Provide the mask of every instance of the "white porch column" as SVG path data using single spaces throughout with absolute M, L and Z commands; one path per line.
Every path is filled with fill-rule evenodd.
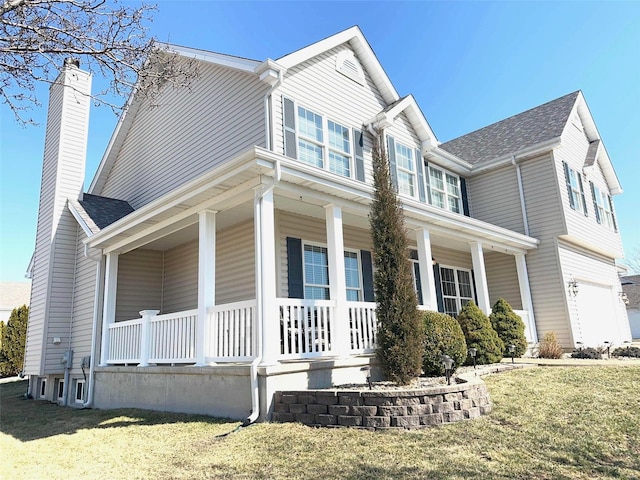
M 488 290 L 485 265 L 482 246 L 481 242 L 471 242 L 470 245 L 476 288 L 478 307 L 487 315 L 489 315 L 491 308 Z
M 148 359 L 149 361 L 150 322 L 151 318 L 159 313 L 159 310 L 144 310 L 139 312 L 142 319 L 141 332 L 140 359 L 138 366 L 145 367 L 149 365 Z
M 423 305 L 432 310 L 437 311 L 437 302 L 435 281 L 433 267 L 433 261 L 431 249 L 430 232 L 426 229 L 418 229 L 416 232 L 420 277 L 421 289 Z
M 255 253 L 256 276 L 257 326 L 259 338 L 257 340 L 262 342 L 262 365 L 275 364 L 280 353 L 280 336 L 279 313 L 276 298 L 276 272 L 274 202 L 273 187 L 268 187 L 265 192 L 264 187 L 259 187 L 256 191 L 254 209 Z
M 344 248 L 342 214 L 341 208 L 332 204 L 325 205 L 326 228 L 328 249 L 328 263 L 330 290 L 330 299 L 336 302 L 335 313 L 333 324 L 335 331 L 332 335 L 332 349 L 342 357 L 348 357 L 350 349 L 349 315 L 346 294 L 346 284 L 344 260 Z
M 534 315 L 533 306 L 527 269 L 525 255 L 521 253 L 514 254 L 522 305 L 523 310 L 527 311 L 528 315 L 528 323 L 527 328 L 529 335 L 528 342 L 538 343 L 537 330 Z
M 196 331 L 196 366 L 202 366 L 206 365 L 206 358 L 208 342 L 206 324 L 207 326 L 208 308 L 215 305 L 215 273 L 216 269 L 215 262 L 216 238 L 216 211 L 204 210 L 199 213 L 199 253 L 198 276 L 198 315 Z
M 117 253 L 108 253 L 106 259 L 104 289 L 103 316 L 103 323 L 100 366 L 108 366 L 110 340 L 109 329 L 109 325 L 115 322 L 117 284 L 118 262 L 119 257 Z

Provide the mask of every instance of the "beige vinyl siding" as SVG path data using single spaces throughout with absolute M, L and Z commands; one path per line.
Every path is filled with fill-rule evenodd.
M 511 306 L 515 310 L 523 310 L 515 261 L 515 257 L 511 255 L 494 252 L 485 252 L 484 257 L 490 303 L 492 307 L 499 298 L 505 299 Z
M 258 76 L 217 66 L 201 63 L 198 78 L 193 81 L 190 89 L 175 89 L 167 87 L 150 107 L 149 100 L 143 100 L 110 172 L 104 186 L 98 194 L 126 200 L 136 209 L 159 197 L 255 145 L 265 146 L 263 99 L 268 87 L 258 80 Z
M 274 152 L 284 154 L 283 135 L 282 96 L 290 98 L 300 105 L 326 117 L 347 127 L 362 130 L 363 123 L 371 119 L 387 106 L 370 77 L 365 70 L 366 84 L 362 85 L 350 79 L 335 69 L 337 55 L 342 51 L 350 48 L 346 43 L 329 51 L 323 53 L 287 71 L 283 84 L 276 91 L 273 96 L 274 126 Z M 372 137 L 365 132 L 364 158 L 365 166 L 365 182 L 370 183 L 372 178 L 371 165 Z
M 217 233 L 216 264 L 216 305 L 246 300 L 255 299 L 255 257 L 253 221 L 251 220 L 227 228 Z
M 524 234 L 525 231 L 516 171 L 514 166 L 511 165 L 470 178 L 467 182 L 470 208 L 473 217 Z
M 74 352 L 72 373 L 81 373 L 80 365 L 83 357 L 91 355 L 91 339 L 93 326 L 96 282 L 96 271 L 98 267 L 98 263 L 85 255 L 83 240 L 87 238 L 80 228 L 76 250 L 76 262 L 73 298 L 73 311 L 71 335 L 71 347 Z
M 588 335 L 587 331 L 599 330 L 603 334 L 598 340 L 589 342 L 587 346 L 595 347 L 603 345 L 605 340 L 620 345 L 631 338 L 625 305 L 619 298 L 618 292 L 622 291 L 617 269 L 613 260 L 595 254 L 586 250 L 563 242 L 559 242 L 558 248 L 562 271 L 563 284 L 567 286 L 569 281 L 574 280 L 578 283 L 578 295 L 574 297 L 568 294 L 568 288 L 564 289 L 570 314 L 572 327 L 575 334 L 575 341 L 585 341 L 593 336 Z M 607 314 L 602 316 L 596 315 L 584 318 L 584 308 L 580 309 L 578 303 L 585 301 L 584 295 L 588 295 L 587 289 L 589 286 L 604 289 L 607 294 L 605 295 L 608 305 L 597 305 L 606 310 Z
M 598 164 L 594 169 L 587 171 L 587 175 L 581 175 L 588 215 L 586 217 L 582 211 L 573 210 L 570 206 L 566 184 L 565 174 L 562 163 L 564 161 L 576 172 L 582 174 L 588 148 L 589 142 L 584 133 L 575 126 L 572 121 L 568 121 L 562 136 L 562 147 L 554 152 L 557 179 L 560 186 L 560 193 L 566 225 L 566 230 L 558 234 L 565 233 L 577 240 L 578 242 L 611 252 L 617 258 L 622 258 L 623 254 L 621 239 L 618 233 L 604 225 L 597 223 L 589 182 L 590 180 L 604 192 L 609 194 L 609 189 Z
M 123 321 L 140 318 L 139 312 L 143 310 L 160 310 L 162 297 L 162 273 L 163 255 L 161 251 L 138 249 L 119 256 L 118 265 L 116 300 L 116 321 Z
M 163 288 L 162 313 L 171 313 L 198 308 L 198 240 L 177 246 L 164 252 L 164 275 Z
M 279 279 L 277 297 L 288 298 L 287 251 L 286 237 L 300 238 L 304 242 L 326 245 L 326 224 L 324 218 L 317 218 L 289 213 L 284 211 L 276 211 L 276 240 L 277 255 L 276 259 Z M 345 249 L 362 250 L 371 251 L 371 238 L 368 230 L 343 225 L 343 237 Z
M 558 200 L 559 194 L 563 189 L 563 185 L 559 185 L 556 180 L 554 159 L 550 154 L 522 162 L 521 169 L 530 235 L 540 240 L 538 248 L 527 253 L 526 260 L 533 305 L 539 339 L 548 331 L 554 331 L 563 345 L 568 346 L 572 344 L 567 312 L 556 244 L 556 237 L 564 228 L 562 206 Z

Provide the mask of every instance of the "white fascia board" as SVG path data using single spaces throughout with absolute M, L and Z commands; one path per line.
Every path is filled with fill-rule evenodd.
M 33 272 L 35 256 L 35 252 L 34 250 L 31 257 L 26 271 L 24 275 L 25 278 L 29 279 L 33 279 Z
M 352 46 L 362 65 L 370 75 L 379 89 L 386 103 L 389 104 L 396 101 L 400 98 L 398 94 L 371 47 L 358 26 L 355 26 L 350 28 L 282 57 L 278 59 L 278 63 L 288 69 L 290 69 L 306 61 L 338 46 L 348 42 Z
M 67 201 L 67 207 L 82 229 L 87 236 L 87 237 L 91 237 L 94 233 L 75 206 L 71 201 Z
M 505 164 L 510 164 L 515 157 L 516 161 L 524 159 L 524 158 L 533 157 L 546 152 L 550 152 L 555 149 L 561 146 L 561 137 L 557 137 L 537 144 L 497 158 L 489 162 L 483 163 L 479 166 L 473 165 L 471 174 L 477 174 L 500 167 Z
M 464 160 L 437 146 L 425 150 L 425 154 L 437 158 L 437 164 L 461 175 L 465 176 L 471 173 L 473 166 L 474 165 Z
M 249 73 L 254 73 L 256 68 L 260 65 L 261 62 L 240 57 L 187 47 L 157 42 L 159 46 L 166 49 L 170 53 L 174 53 L 189 58 L 198 60 L 216 65 L 238 70 Z

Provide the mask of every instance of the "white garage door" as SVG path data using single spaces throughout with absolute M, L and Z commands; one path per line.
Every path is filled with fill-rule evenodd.
M 616 313 L 616 300 L 610 287 L 580 281 L 578 294 L 576 298 L 578 315 L 577 323 L 578 330 L 575 341 L 582 341 L 585 346 L 593 347 L 602 346 L 606 340 L 620 346 L 622 341 Z

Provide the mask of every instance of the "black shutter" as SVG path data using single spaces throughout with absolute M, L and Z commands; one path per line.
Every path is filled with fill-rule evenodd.
M 427 202 L 432 205 L 431 190 L 430 183 L 429 166 L 427 161 L 424 162 L 425 171 L 427 196 Z
M 460 178 L 460 186 L 463 208 L 463 212 L 465 216 L 470 216 L 469 209 L 468 198 L 466 184 L 466 179 L 462 177 L 458 177 Z
M 425 191 L 424 172 L 424 160 L 421 153 L 420 149 L 416 149 L 415 152 L 416 158 L 416 162 L 417 176 L 418 186 L 419 198 L 422 203 L 426 201 Z
M 415 262 L 412 262 L 414 271 L 416 286 L 417 295 L 418 303 L 419 305 L 423 305 L 422 286 L 421 284 L 420 271 L 419 263 Z
M 392 184 L 396 192 L 398 192 L 398 183 L 396 165 L 395 142 L 393 137 L 387 135 L 388 152 L 390 172 L 391 176 Z
M 433 266 L 434 274 L 434 279 L 436 294 L 437 304 L 437 308 L 439 312 L 444 312 L 444 305 L 442 289 L 440 272 L 440 268 L 438 262 Z
M 568 192 L 569 201 L 571 209 L 576 209 L 576 206 L 574 202 L 571 185 L 569 172 L 569 168 L 566 162 L 562 161 L 565 174 L 565 179 Z
M 295 123 L 295 106 L 293 101 L 289 98 L 283 97 L 283 114 L 284 146 L 284 155 L 291 158 L 297 158 L 297 149 Z
M 610 207 L 612 221 L 613 223 L 614 229 L 616 232 L 618 231 L 617 224 L 615 217 L 615 213 L 614 212 L 612 199 L 610 195 L 607 195 L 608 202 Z
M 365 180 L 364 160 L 363 155 L 363 148 L 364 142 L 363 133 L 361 130 L 353 129 L 354 147 L 355 171 L 357 180 L 364 182 Z
M 586 201 L 581 177 L 583 176 L 578 172 L 576 172 L 577 177 L 580 190 L 583 209 L 584 215 L 588 216 L 587 204 Z
M 589 182 L 591 191 L 595 214 L 597 222 L 597 223 L 601 224 L 602 220 L 600 216 L 600 212 L 599 212 L 597 199 L 595 189 L 593 182 Z
M 363 294 L 365 302 L 375 302 L 373 279 L 372 257 L 371 252 L 364 250 L 360 250 L 361 258 L 362 269 L 363 285 Z
M 304 298 L 303 264 L 302 245 L 301 239 L 289 237 L 287 237 L 287 261 L 288 283 L 288 293 L 289 298 Z

